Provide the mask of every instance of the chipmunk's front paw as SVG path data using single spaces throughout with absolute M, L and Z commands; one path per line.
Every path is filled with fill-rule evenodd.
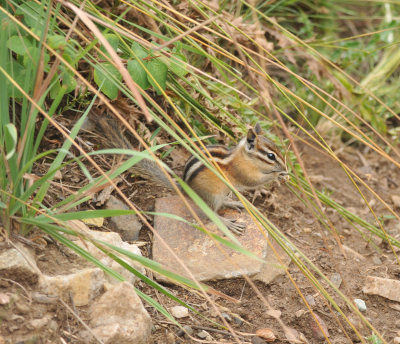
M 223 204 L 223 207 L 230 208 L 234 209 L 240 212 L 241 212 L 242 209 L 244 209 L 244 205 L 240 201 L 236 201 L 228 199 L 229 200 L 225 200 Z
M 236 220 L 229 219 L 224 217 L 220 216 L 220 218 L 225 225 L 226 225 L 229 230 L 238 235 L 239 235 L 243 234 L 244 228 L 245 230 L 245 225 L 241 223 L 237 223 Z

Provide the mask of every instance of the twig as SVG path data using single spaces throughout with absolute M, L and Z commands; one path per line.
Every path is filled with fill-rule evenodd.
M 192 325 L 184 324 L 186 325 L 196 329 L 203 330 L 216 333 L 230 336 L 234 337 L 235 335 L 229 332 L 230 331 L 216 329 L 208 327 L 197 325 Z M 171 322 L 160 320 L 159 323 L 172 325 L 177 326 L 176 324 Z M 240 333 L 242 337 L 249 336 L 255 336 L 255 334 L 251 333 Z
M 190 34 L 198 30 L 212 22 L 216 19 L 220 17 L 222 15 L 218 15 L 216 16 L 211 18 L 194 27 L 193 28 L 188 30 L 168 41 L 157 47 L 152 50 L 156 51 L 161 50 L 177 41 Z
M 90 332 L 90 333 L 99 343 L 104 344 L 104 342 L 96 336 L 96 335 L 92 330 L 79 316 L 73 309 L 60 298 L 59 300 L 60 302 L 78 321 L 79 322 L 83 325 L 84 328 Z
M 13 283 L 14 284 L 21 288 L 26 294 L 29 301 L 29 305 L 30 304 L 32 303 L 32 299 L 30 294 L 28 292 L 22 285 L 15 281 L 7 278 L 1 277 L 0 278 L 3 280 L 7 282 Z

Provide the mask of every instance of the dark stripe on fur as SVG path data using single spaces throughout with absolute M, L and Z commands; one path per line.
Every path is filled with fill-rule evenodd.
M 220 145 L 210 145 L 206 147 L 212 157 L 223 159 L 227 158 L 231 153 L 231 151 L 225 147 Z M 205 168 L 204 164 L 201 165 L 191 174 L 189 179 L 187 179 L 187 174 L 191 167 L 196 164 L 199 160 L 197 158 L 193 157 L 187 161 L 187 162 L 185 166 L 183 176 L 183 180 L 187 183 L 188 183 L 201 171 Z M 217 150 L 220 149 L 220 151 Z

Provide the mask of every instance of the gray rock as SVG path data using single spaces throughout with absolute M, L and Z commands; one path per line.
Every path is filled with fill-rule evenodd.
M 36 302 L 44 304 L 54 304 L 58 302 L 58 297 L 54 295 L 53 296 L 49 295 L 47 295 L 37 292 L 33 292 L 32 295 L 32 299 Z
M 129 215 L 117 216 L 110 218 L 110 223 L 112 228 L 115 232 L 119 233 L 124 241 L 133 241 L 138 239 L 140 231 L 142 225 L 135 214 Z M 121 201 L 112 195 L 106 203 L 106 209 L 118 210 L 128 210 L 129 208 Z
M 372 258 L 373 263 L 376 265 L 382 265 L 382 261 L 381 260 L 378 256 L 374 255 Z
M 229 314 L 222 312 L 221 315 L 226 321 L 231 322 L 232 320 L 231 316 Z
M 233 319 L 233 320 L 235 324 L 240 326 L 242 325 L 244 321 L 239 317 L 235 316 Z
M 333 273 L 330 278 L 331 282 L 338 288 L 340 288 L 342 281 L 341 275 L 338 273 Z
M 30 308 L 28 304 L 23 301 L 25 300 L 18 300 L 15 304 L 16 309 L 19 313 L 24 314 L 28 313 L 30 310 Z
M 152 326 L 151 320 L 140 299 L 131 284 L 127 282 L 122 282 L 105 293 L 92 305 L 90 313 L 90 323 L 95 335 L 106 344 L 129 344 L 133 343 L 138 344 L 146 344 L 150 343 L 150 339 Z
M 276 256 L 274 250 L 268 250 L 265 260 L 266 261 L 261 270 L 261 271 L 254 276 L 254 280 L 260 281 L 266 284 L 272 283 L 278 276 L 285 275 L 288 267 L 291 261 L 290 257 L 286 254 L 282 248 L 274 241 L 272 241 L 272 245 L 279 256 L 279 260 Z
M 176 306 L 171 308 L 171 313 L 174 317 L 179 319 L 182 318 L 187 317 L 189 316 L 189 312 L 187 308 L 183 306 Z
M 265 344 L 266 342 L 261 338 L 257 336 L 253 336 L 255 337 L 252 337 L 251 342 L 253 344 Z
M 197 337 L 201 339 L 209 339 L 207 338 L 211 337 L 209 333 L 207 331 L 203 330 L 201 330 L 201 331 L 197 333 Z
M 28 328 L 35 330 L 39 330 L 46 326 L 50 321 L 51 320 L 51 316 L 52 315 L 48 314 L 46 316 L 40 319 L 34 319 L 30 320 L 28 324 L 27 323 Z
M 75 306 L 84 306 L 89 304 L 92 299 L 99 295 L 106 281 L 105 279 L 104 272 L 98 268 L 89 268 L 67 275 L 49 276 L 43 275 L 40 280 L 40 284 L 43 291 L 51 295 L 56 295 L 68 299 L 71 294 Z
M 91 230 L 83 223 L 74 221 L 69 221 L 68 223 L 73 229 L 79 228 L 79 232 L 83 235 L 96 240 L 105 242 L 123 249 L 138 256 L 142 256 L 140 249 L 135 245 L 122 241 L 120 234 L 113 232 L 106 232 Z M 93 244 L 87 241 L 83 242 L 80 238 L 72 237 L 70 238 L 79 246 L 86 250 L 96 258 L 106 265 L 120 274 L 130 283 L 134 284 L 140 279 L 131 273 L 101 251 Z M 114 252 L 114 254 L 144 275 L 146 274 L 144 267 L 140 264 L 127 258 L 126 256 Z M 112 284 L 118 284 L 120 281 L 107 274 L 106 277 L 107 281 Z
M 310 294 L 309 294 L 305 296 L 305 298 L 308 303 L 311 307 L 315 307 L 316 305 L 316 303 L 314 297 Z
M 189 325 L 184 325 L 182 329 L 179 329 L 176 333 L 177 336 L 179 337 L 183 337 L 186 333 L 190 335 L 191 335 L 195 332 L 194 331 Z
M 33 284 L 37 283 L 39 276 L 40 272 L 36 264 L 35 257 L 33 252 L 22 245 L 16 243 L 16 248 L 11 248 L 3 252 L 0 256 L 0 274 L 2 277 L 11 279 L 17 282 L 25 282 L 29 284 Z
M 367 309 L 366 305 L 364 300 L 360 299 L 354 299 L 354 301 L 357 307 L 361 312 L 365 312 Z
M 396 280 L 371 276 L 367 276 L 363 290 L 364 294 L 378 295 L 394 301 L 400 302 L 400 281 Z
M 161 264 L 164 268 L 184 276 L 190 277 L 186 271 L 176 260 L 173 254 L 164 247 L 166 243 L 192 273 L 197 280 L 202 281 L 232 278 L 246 275 L 250 276 L 260 272 L 263 266 L 263 262 L 256 260 L 226 247 L 218 243 L 202 232 L 183 222 L 162 216 L 155 216 L 154 226 L 158 234 L 154 236 L 153 251 L 153 259 Z M 243 247 L 261 258 L 265 258 L 268 246 L 263 234 L 259 230 L 249 215 L 231 210 L 226 210 L 225 215 L 238 221 L 246 226 L 243 235 L 236 237 Z M 181 217 L 191 222 L 195 221 L 184 206 L 177 195 L 156 200 L 156 212 L 173 214 Z M 214 224 L 210 223 L 207 217 L 196 207 L 191 203 L 197 214 L 206 225 L 208 230 L 221 236 L 222 235 Z M 157 275 L 158 280 L 170 281 L 165 277 Z

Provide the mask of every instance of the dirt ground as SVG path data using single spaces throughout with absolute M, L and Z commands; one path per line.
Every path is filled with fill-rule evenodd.
M 324 210 L 336 231 L 341 244 L 337 242 L 334 235 L 321 225 L 301 201 L 285 185 L 274 189 L 274 194 L 268 198 L 258 198 L 255 203 L 282 232 L 329 278 L 335 273 L 339 273 L 342 280 L 340 290 L 351 300 L 359 298 L 365 301 L 368 310 L 363 314 L 382 335 L 389 344 L 400 333 L 400 311 L 393 308 L 395 302 L 376 296 L 363 295 L 362 289 L 367 274 L 400 280 L 400 268 L 393 253 L 388 245 L 375 237 L 369 239 L 369 234 L 351 226 L 333 210 Z M 36 285 L 21 284 L 0 278 L 0 293 L 11 293 L 18 296 L 18 301 L 6 308 L 0 306 L 0 333 L 6 343 L 85 343 L 80 336 L 83 327 L 72 313 L 59 301 L 47 303 L 37 297 Z M 331 343 L 350 343 L 358 340 L 340 314 L 331 307 L 296 266 L 292 263 L 289 268 L 292 281 L 285 275 L 279 276 L 270 284 L 255 283 L 258 290 L 268 301 L 272 308 L 281 312 L 280 318 L 285 325 L 304 334 L 309 343 L 324 343 L 298 291 L 308 298 L 314 300 L 313 310 L 325 323 L 329 331 Z M 243 278 L 209 283 L 215 289 L 237 300 L 236 304 L 223 298 L 212 297 L 231 327 L 244 334 L 239 337 L 243 343 L 264 343 L 246 335 L 262 328 L 271 328 L 278 339 L 274 343 L 286 343 L 283 330 L 279 323 L 267 314 L 266 307 L 253 289 Z M 328 193 L 340 204 L 372 223 L 374 219 L 352 183 L 337 163 L 306 145 L 300 144 L 303 160 L 316 187 Z M 391 196 L 400 194 L 400 171 L 375 153 L 348 147 L 339 154 L 340 158 L 355 171 L 387 202 L 393 207 Z M 205 319 L 192 315 L 180 322 L 194 328 L 194 339 L 179 335 L 179 329 L 169 323 L 151 307 L 145 306 L 152 317 L 154 326 L 153 339 L 155 343 L 205 343 L 195 335 L 204 328 L 211 335 L 215 343 L 235 343 L 234 339 L 224 330 L 218 329 Z M 36 250 L 39 268 L 46 274 L 57 274 L 88 263 L 70 255 L 60 246 L 48 240 L 46 248 Z M 199 295 L 179 287 L 168 285 L 171 292 L 200 311 L 210 319 L 220 322 L 216 311 Z M 137 183 L 127 176 L 133 187 L 141 190 L 131 197 L 143 210 L 153 210 L 154 198 L 159 196 L 156 188 L 146 187 L 144 191 L 143 183 Z M 371 335 L 371 330 L 362 325 L 339 297 L 334 296 L 335 300 L 365 338 Z M 48 313 L 54 319 L 46 329 L 36 333 L 25 325 L 28 320 L 42 318 Z M 156 292 L 140 282 L 138 287 L 168 308 L 176 304 Z M 400 224 L 392 218 L 383 219 L 385 231 L 400 240 Z M 378 216 L 389 215 L 388 211 L 368 191 L 365 196 Z M 144 256 L 151 256 L 151 234 L 143 228 L 140 240 Z M 83 321 L 87 320 L 87 309 L 83 307 L 75 308 L 69 300 L 65 300 Z M 332 292 L 327 283 L 317 276 L 322 285 Z M 0 247 L 0 254 L 4 249 L 4 241 Z M 357 258 L 351 250 L 362 256 Z M 143 193 L 149 196 L 143 199 Z M 347 258 L 342 254 L 345 250 Z

